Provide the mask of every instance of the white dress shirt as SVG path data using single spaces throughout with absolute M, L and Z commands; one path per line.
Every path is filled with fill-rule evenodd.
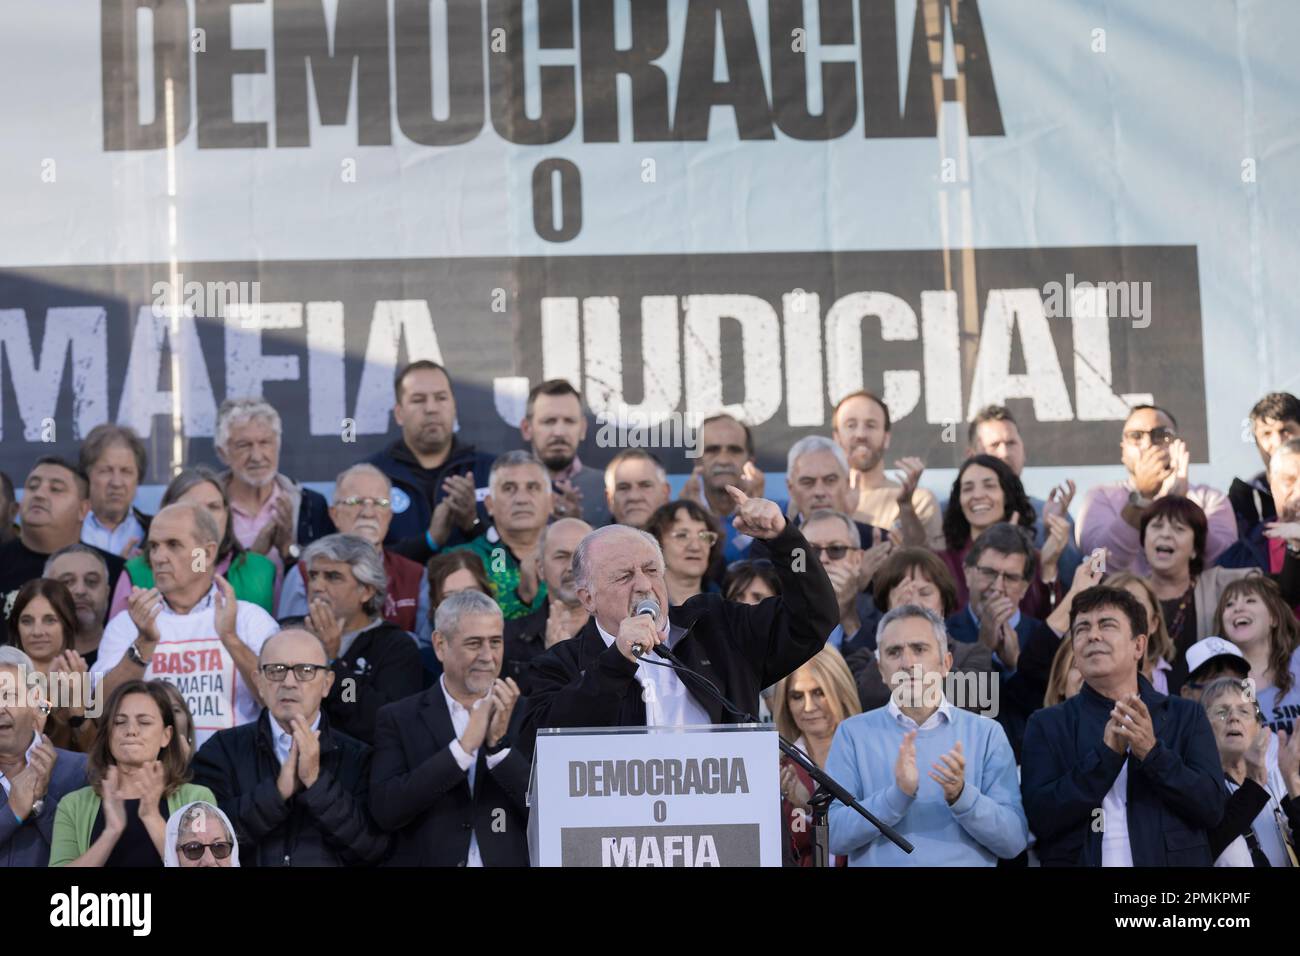
M 689 692 L 677 673 L 672 668 L 638 660 L 635 678 L 642 685 L 646 711 L 646 726 L 674 727 L 710 725 L 712 720 L 707 711 Z M 670 650 L 687 631 L 683 628 L 670 625 L 666 645 Z M 597 623 L 598 632 L 607 647 L 615 644 L 615 639 Z M 667 660 L 655 656 L 654 660 L 661 660 L 666 666 Z
M 285 731 L 273 716 L 268 715 L 271 727 L 276 756 L 281 767 L 288 758 L 294 738 L 292 733 Z M 315 731 L 319 729 L 320 719 L 320 710 L 318 709 L 315 717 L 311 723 L 311 730 Z
M 24 757 L 24 761 L 26 765 L 30 765 L 32 752 L 40 746 L 41 738 L 39 733 L 33 732 L 33 741 L 26 751 Z M 0 787 L 2 787 L 8 796 L 11 792 L 12 782 L 0 771 Z
M 135 539 L 137 548 L 143 545 L 147 534 L 132 510 L 128 510 L 127 515 L 115 528 L 110 529 L 101 523 L 93 511 L 88 512 L 83 521 L 80 538 L 81 542 L 115 555 L 129 556 L 123 554 L 131 540 Z
M 452 696 L 447 688 L 444 674 L 439 677 L 439 684 L 444 695 L 456 737 L 450 744 L 451 753 L 461 769 L 467 773 L 467 780 L 472 795 L 474 791 L 478 751 L 466 752 L 459 742 L 459 738 L 465 734 L 472 713 Z M 482 867 L 482 861 L 475 834 L 471 830 L 471 839 L 466 866 L 471 867 Z M 493 769 L 509 755 L 511 748 L 505 748 L 497 753 L 486 756 L 485 760 L 488 770 Z M 476 703 L 475 706 L 487 706 L 486 701 L 492 691 L 487 692 L 480 700 L 485 703 Z
M 1127 799 L 1128 763 L 1126 751 L 1125 761 L 1118 776 L 1102 801 L 1102 867 L 1130 867 L 1134 866 L 1127 823 Z

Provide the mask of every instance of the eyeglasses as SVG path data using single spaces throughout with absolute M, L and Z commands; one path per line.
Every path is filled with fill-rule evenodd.
M 1225 724 L 1234 716 L 1238 717 L 1244 722 L 1249 723 L 1258 721 L 1258 711 L 1256 707 L 1247 705 L 1233 707 L 1217 707 L 1209 712 L 1210 717 Z
M 203 857 L 205 850 L 210 849 L 214 858 L 218 860 L 223 860 L 229 857 L 233 848 L 233 843 L 222 841 L 206 844 L 195 841 L 177 846 L 189 861 L 198 861 Z
M 261 672 L 266 679 L 273 682 L 283 682 L 286 678 L 288 671 L 292 670 L 297 680 L 304 682 L 312 680 L 318 672 L 329 669 L 327 665 L 307 663 L 291 664 L 272 663 L 261 665 Z
M 976 566 L 975 570 L 982 582 L 986 585 L 994 584 L 1000 577 L 1008 586 L 1024 583 L 1028 580 L 1024 575 L 1016 574 L 982 566 Z
M 349 497 L 338 500 L 334 503 L 338 506 L 357 507 L 366 507 L 373 506 L 383 509 L 391 507 L 391 500 L 388 498 L 382 498 L 349 496 Z
M 856 551 L 860 549 L 845 545 L 837 545 L 823 546 L 810 544 L 809 549 L 819 561 L 824 553 L 830 560 L 835 561 L 843 559 L 848 553 Z
M 717 533 L 707 530 L 703 530 L 695 533 L 700 541 L 710 548 L 716 543 L 719 537 Z M 670 533 L 669 537 L 680 545 L 686 544 L 692 536 L 692 532 L 682 529 Z
M 1148 431 L 1138 430 L 1128 430 L 1123 432 L 1123 438 L 1131 444 L 1136 445 L 1140 444 L 1144 438 L 1148 438 L 1151 444 L 1157 446 L 1170 444 L 1178 437 L 1175 430 L 1163 427 L 1157 427 Z

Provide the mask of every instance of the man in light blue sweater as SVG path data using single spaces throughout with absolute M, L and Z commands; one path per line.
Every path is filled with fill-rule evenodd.
M 907 604 L 885 614 L 876 630 L 880 674 L 892 691 L 888 705 L 844 720 L 835 733 L 825 769 L 881 821 L 895 828 L 916 846 L 912 854 L 902 852 L 854 810 L 836 801 L 829 810 L 830 851 L 848 856 L 850 866 L 994 866 L 999 858 L 1014 858 L 1027 846 L 1028 832 L 1013 753 L 1001 725 L 953 706 L 942 691 L 952 661 L 944 624 L 931 610 Z

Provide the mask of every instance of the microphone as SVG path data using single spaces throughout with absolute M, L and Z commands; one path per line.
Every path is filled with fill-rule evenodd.
M 654 598 L 645 598 L 634 607 L 633 617 L 646 615 L 657 621 L 660 612 L 660 607 Z M 648 650 L 640 644 L 633 644 L 632 649 L 633 655 L 640 659 Z

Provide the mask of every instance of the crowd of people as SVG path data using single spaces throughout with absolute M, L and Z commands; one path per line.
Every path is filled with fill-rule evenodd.
M 647 448 L 622 448 L 602 471 L 579 460 L 589 415 L 568 381 L 543 381 L 529 395 L 518 448 L 490 455 L 457 434 L 455 387 L 443 366 L 416 360 L 395 375 L 394 442 L 337 474 L 331 501 L 280 471 L 282 418 L 263 398 L 228 399 L 218 411 L 215 466 L 189 465 L 171 479 L 153 516 L 135 508 L 147 448 L 130 427 L 102 423 L 82 440 L 79 460 L 40 456 L 20 485 L 0 473 L 0 866 L 528 866 L 526 792 L 536 731 L 549 725 L 714 723 L 732 719 L 712 699 L 648 692 L 605 714 L 611 681 L 675 681 L 670 672 L 643 676 L 624 639 L 597 623 L 626 617 L 628 603 L 601 605 L 624 561 L 661 587 L 675 610 L 670 640 L 743 644 L 724 683 L 761 696 L 763 716 L 915 848 L 906 854 L 852 809 L 835 802 L 827 814 L 832 865 L 1296 866 L 1300 805 L 1300 398 L 1272 392 L 1248 414 L 1263 470 L 1222 490 L 1191 482 L 1191 453 L 1170 409 L 1134 406 L 1117 437 L 1126 479 L 1082 490 L 1069 480 L 1035 498 L 1021 481 L 1031 456 L 1010 409 L 985 407 L 969 425 L 968 453 L 944 499 L 923 487 L 924 460 L 887 460 L 894 424 L 882 399 L 860 390 L 837 403 L 829 435 L 807 435 L 788 450 L 785 489 L 767 488 L 748 425 L 724 413 L 701 422 L 696 468 L 674 500 L 664 464 Z M 782 757 L 779 798 L 787 864 L 812 866 L 816 784 L 804 769 Z M 772 651 L 760 637 L 787 620 L 793 639 Z M 780 499 L 778 518 L 752 504 Z

